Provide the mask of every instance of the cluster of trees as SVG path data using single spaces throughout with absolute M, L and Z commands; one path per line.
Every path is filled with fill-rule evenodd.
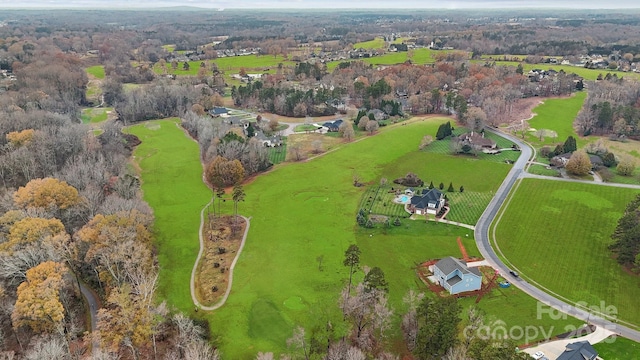
M 454 128 L 452 127 L 450 122 L 449 121 L 440 125 L 438 128 L 436 135 L 436 140 L 441 140 L 452 135 L 453 134 L 452 132 Z
M 234 175 L 224 175 L 224 180 L 220 182 L 220 186 L 232 186 L 235 182 L 240 181 L 246 176 L 250 176 L 268 169 L 272 164 L 269 158 L 268 149 L 254 137 L 248 138 L 243 134 L 239 135 L 236 128 L 232 128 L 226 124 L 211 121 L 208 116 L 199 116 L 192 112 L 187 112 L 182 119 L 182 125 L 198 143 L 200 147 L 201 159 L 207 166 L 208 172 L 216 158 L 223 158 L 224 162 L 219 159 L 215 164 L 232 162 L 233 166 L 223 166 L 233 172 L 241 172 L 242 176 L 238 177 Z M 275 124 L 260 119 L 258 126 L 267 129 Z M 217 184 L 219 180 L 213 181 L 209 178 L 210 184 Z M 232 178 L 238 181 L 228 181 Z
M 327 104 L 328 100 L 342 97 L 342 89 L 336 88 L 329 90 L 330 87 L 314 89 L 310 89 L 305 91 L 296 89 L 287 83 L 277 83 L 273 85 L 269 82 L 256 81 L 245 86 L 233 87 L 231 92 L 236 106 L 255 108 L 259 108 L 263 110 L 281 115 L 298 117 L 331 115 L 337 112 L 336 108 Z
M 589 92 L 586 100 L 576 119 L 576 124 L 584 135 L 595 134 L 610 134 L 620 137 L 637 137 L 640 133 L 640 82 L 619 78 L 614 76 L 607 79 L 588 83 Z
M 96 136 L 77 120 L 79 106 L 84 104 L 87 78 L 80 60 L 74 55 L 64 54 L 54 47 L 44 47 L 44 41 L 31 46 L 21 43 L 22 52 L 11 65 L 17 78 L 8 91 L 0 93 L 0 171 L 0 323 L 0 351 L 6 356 L 20 358 L 73 358 L 83 350 L 73 342 L 95 343 L 91 357 L 103 359 L 164 355 L 175 359 L 214 357 L 215 353 L 204 340 L 205 331 L 153 298 L 157 281 L 157 267 L 150 229 L 153 221 L 150 208 L 140 199 L 139 182 L 134 174 L 128 173 L 127 164 L 132 148 L 138 141 L 135 137 L 123 134 L 118 123 L 105 123 L 102 135 Z M 90 338 L 83 339 L 87 320 L 81 293 L 85 283 L 95 291 L 104 306 L 95 316 L 97 329 Z M 147 98 L 148 102 L 157 103 L 157 99 Z
M 627 205 L 625 212 L 619 220 L 616 228 L 611 236 L 613 243 L 608 247 L 616 256 L 618 263 L 626 267 L 633 268 L 640 268 L 640 236 L 637 235 L 640 233 L 640 219 L 638 215 L 638 210 L 640 207 L 640 196 L 638 196 Z

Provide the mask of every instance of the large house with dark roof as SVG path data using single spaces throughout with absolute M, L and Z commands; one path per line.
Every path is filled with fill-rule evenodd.
M 424 215 L 428 214 L 433 215 L 437 215 L 444 206 L 445 202 L 444 196 L 442 192 L 435 188 L 433 189 L 424 189 L 422 195 L 415 195 L 411 197 L 411 201 L 409 205 L 409 212 L 419 215 Z
M 339 127 L 343 124 L 343 120 L 341 119 L 337 119 L 339 120 L 325 122 L 322 126 L 326 127 L 328 132 L 337 132 L 339 131 Z
M 491 139 L 485 137 L 483 132 L 479 133 L 472 131 L 469 133 L 465 133 L 458 136 L 458 141 L 463 144 L 467 144 L 471 146 L 475 145 L 485 149 L 497 149 L 497 143 Z
M 588 341 L 581 341 L 579 342 L 571 343 L 566 346 L 565 350 L 556 360 L 594 360 L 598 358 L 598 353 Z
M 451 294 L 453 295 L 464 292 L 479 290 L 482 285 L 482 276 L 478 268 L 468 268 L 465 262 L 452 257 L 447 257 L 442 259 L 433 265 L 433 272 L 435 280 Z

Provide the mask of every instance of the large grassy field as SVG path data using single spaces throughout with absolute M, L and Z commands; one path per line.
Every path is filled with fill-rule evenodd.
M 590 69 L 582 67 L 567 65 L 541 64 L 529 64 L 522 62 L 522 63 L 515 61 L 495 61 L 496 65 L 509 66 L 517 67 L 519 63 L 522 64 L 524 72 L 528 72 L 534 69 L 551 70 L 559 71 L 562 70 L 569 74 L 574 73 L 577 75 L 582 77 L 587 80 L 596 80 L 599 75 L 606 76 L 607 73 L 615 74 L 619 77 L 623 77 L 640 78 L 640 73 L 624 72 L 615 70 L 603 69 Z M 484 63 L 491 60 L 473 60 L 472 62 Z
M 638 194 L 638 190 L 543 180 L 523 179 L 495 228 L 497 244 L 508 265 L 517 269 L 524 278 L 542 284 L 550 291 L 561 295 L 572 302 L 583 301 L 593 305 L 599 305 L 601 301 L 618 308 L 620 319 L 640 325 L 640 308 L 636 305 L 640 294 L 639 279 L 623 270 L 612 257 L 607 247 L 611 242 L 610 236 L 627 203 Z
M 409 60 L 411 60 L 413 64 L 422 65 L 435 63 L 435 57 L 437 53 L 447 52 L 447 50 L 433 50 L 426 48 L 419 48 L 412 51 L 413 55 L 410 59 L 408 56 L 408 52 L 395 52 L 387 53 L 383 55 L 359 59 L 366 63 L 374 65 L 390 65 L 401 64 Z M 341 61 L 327 62 L 327 68 L 329 72 L 333 71 Z
M 280 63 L 286 66 L 293 66 L 295 63 L 289 60 L 285 60 L 281 55 L 276 56 L 268 55 L 247 55 L 243 56 L 223 57 L 212 60 L 196 61 L 189 61 L 189 70 L 183 70 L 183 62 L 179 63 L 177 69 L 173 70 L 169 62 L 164 70 L 158 63 L 154 67 L 154 71 L 158 74 L 165 73 L 179 75 L 189 75 L 196 76 L 200 67 L 202 62 L 206 63 L 207 75 L 212 75 L 210 63 L 215 62 L 220 70 L 225 72 L 227 76 L 238 72 L 242 67 L 249 73 L 263 73 L 265 69 L 275 70 Z
M 573 126 L 574 120 L 582 106 L 586 98 L 587 92 L 576 92 L 573 96 L 566 98 L 546 99 L 543 104 L 536 106 L 532 111 L 535 115 L 529 122 L 530 127 L 537 130 L 543 129 L 552 130 L 556 132 L 558 138 L 546 137 L 541 141 L 533 132 L 529 133 L 527 140 L 531 143 L 537 145 L 549 145 L 564 142 L 568 136 L 575 136 L 579 147 L 587 143 L 587 139 L 580 139 Z
M 353 46 L 354 49 L 361 49 L 359 48 L 368 49 L 380 49 L 384 48 L 385 44 L 385 42 L 383 38 L 376 38 L 373 40 L 363 42 L 355 43 Z
M 159 297 L 170 300 L 170 304 L 184 311 L 194 310 L 189 290 L 190 274 L 199 249 L 198 234 L 200 209 L 211 199 L 211 193 L 202 181 L 202 168 L 199 161 L 199 151 L 197 143 L 187 138 L 182 130 L 177 127 L 179 123 L 178 119 L 158 121 L 148 122 L 129 127 L 127 131 L 139 137 L 142 142 L 134 151 L 134 161 L 141 168 L 143 197 L 154 209 L 155 223 L 154 231 L 158 253 L 159 264 L 161 269 L 158 290 Z
M 324 326 L 331 319 L 337 334 L 343 334 L 345 326 L 337 305 L 340 292 L 348 277 L 348 271 L 342 264 L 344 253 L 349 244 L 357 243 L 362 251 L 362 265 L 382 267 L 390 283 L 390 299 L 398 317 L 404 310 L 400 300 L 409 288 L 424 289 L 415 275 L 415 265 L 423 261 L 448 255 L 460 256 L 455 238 L 462 237 L 469 254 L 478 255 L 469 230 L 442 224 L 403 220 L 402 226 L 389 229 L 366 230 L 355 227 L 355 215 L 365 188 L 353 187 L 353 174 L 357 173 L 364 181 L 377 182 L 383 176 L 403 175 L 412 168 L 425 173 L 437 172 L 445 179 L 464 179 L 465 188 L 489 191 L 497 186 L 509 167 L 501 164 L 463 159 L 464 165 L 448 167 L 433 159 L 444 155 L 417 152 L 417 145 L 425 134 L 432 134 L 445 119 L 433 119 L 404 126 L 388 126 L 373 137 L 344 145 L 339 149 L 311 161 L 278 166 L 245 186 L 246 200 L 238 207 L 241 213 L 252 218 L 249 237 L 236 267 L 231 295 L 223 308 L 211 313 L 195 312 L 189 294 L 189 277 L 198 247 L 197 233 L 200 210 L 211 194 L 202 183 L 197 144 L 186 137 L 173 121 L 164 120 L 134 126 L 129 129 L 143 141 L 134 154 L 142 172 L 144 197 L 154 209 L 160 267 L 159 297 L 187 314 L 209 320 L 214 341 L 227 359 L 250 359 L 259 351 L 283 352 L 294 327 L 301 324 L 310 332 L 316 326 Z M 515 291 L 513 296 L 500 293 L 492 294 L 484 306 L 491 317 L 499 319 L 505 307 L 515 312 L 506 320 L 507 325 L 524 325 L 534 320 L 535 301 Z M 472 162 L 496 166 L 493 176 L 483 176 L 470 173 L 456 174 L 476 165 Z M 223 206 L 223 211 L 231 212 L 232 205 L 228 200 Z M 410 153 L 418 156 L 411 161 Z

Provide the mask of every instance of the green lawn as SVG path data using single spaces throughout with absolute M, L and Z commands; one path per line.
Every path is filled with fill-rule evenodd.
M 96 66 L 87 67 L 86 70 L 87 73 L 92 75 L 98 79 L 104 79 L 105 77 L 105 73 L 104 66 L 100 65 L 96 65 Z
M 354 49 L 361 49 L 359 48 L 368 49 L 381 49 L 385 47 L 385 42 L 383 38 L 376 38 L 373 40 L 363 42 L 355 43 L 353 46 Z
M 83 123 L 87 124 L 88 123 L 99 123 L 107 120 L 107 112 L 113 111 L 113 108 L 109 107 L 105 108 L 88 108 L 82 109 L 81 119 Z
M 383 55 L 359 59 L 368 64 L 377 65 L 390 65 L 401 64 L 409 60 L 408 56 L 408 52 L 391 52 Z M 443 53 L 448 51 L 446 50 L 433 50 L 426 48 L 420 48 L 413 50 L 413 57 L 410 59 L 413 64 L 422 65 L 435 63 L 435 57 L 437 53 Z M 329 72 L 333 71 L 341 61 L 333 61 L 327 63 L 327 68 Z M 350 62 L 354 60 L 346 60 Z
M 573 302 L 582 301 L 599 306 L 601 300 L 618 308 L 620 319 L 640 325 L 640 309 L 637 305 L 637 300 L 640 296 L 637 277 L 625 272 L 613 259 L 607 247 L 611 242 L 610 237 L 628 202 L 638 194 L 638 190 L 544 180 L 524 179 L 517 189 L 496 228 L 497 243 L 509 266 L 516 268 L 524 278 L 534 281 Z
M 423 134 L 432 133 L 447 119 L 432 119 L 403 126 L 387 126 L 373 137 L 343 145 L 340 149 L 310 161 L 283 165 L 245 185 L 246 199 L 239 207 L 241 214 L 252 217 L 249 237 L 235 270 L 231 294 L 223 308 L 211 313 L 195 312 L 189 294 L 189 276 L 198 248 L 197 232 L 200 208 L 209 200 L 210 192 L 202 183 L 197 145 L 169 120 L 145 123 L 131 127 L 129 131 L 139 136 L 143 142 L 134 152 L 142 171 L 144 197 L 154 209 L 160 270 L 158 297 L 191 316 L 202 317 L 209 321 L 214 341 L 227 359 L 252 359 L 258 351 L 283 352 L 294 327 L 302 324 L 310 333 L 314 326 L 325 326 L 327 319 L 333 322 L 337 335 L 344 334 L 344 324 L 336 302 L 349 275 L 342 263 L 345 248 L 356 242 L 362 250 L 362 265 L 382 267 L 390 284 L 390 303 L 396 310 L 394 336 L 398 336 L 397 322 L 404 309 L 400 300 L 409 288 L 424 289 L 415 275 L 415 265 L 423 261 L 448 255 L 460 256 L 455 238 L 463 236 L 468 253 L 478 255 L 472 232 L 463 228 L 403 219 L 401 226 L 388 229 L 360 229 L 355 224 L 355 216 L 361 198 L 367 187 L 353 187 L 353 174 L 358 174 L 364 182 L 377 183 L 381 177 L 401 176 L 412 170 L 421 175 L 432 174 L 436 181 L 453 181 L 472 191 L 486 192 L 496 188 L 508 170 L 509 165 L 465 159 L 458 165 L 445 166 L 447 156 L 416 151 Z M 489 316 L 500 317 L 504 308 L 515 310 L 506 320 L 510 326 L 534 321 L 535 303 L 507 297 L 498 297 L 486 305 Z M 222 211 L 231 212 L 233 204 L 225 202 Z M 481 168 L 492 176 L 478 176 Z
M 559 176 L 559 172 L 553 168 L 549 169 L 546 168 L 546 166 L 535 164 L 534 164 L 529 167 L 529 171 L 527 172 L 538 175 L 551 176 Z
M 282 146 L 269 148 L 269 160 L 274 164 L 278 164 L 285 161 L 287 152 L 287 138 L 283 136 L 283 144 Z
M 545 145 L 552 145 L 564 142 L 568 136 L 575 136 L 579 148 L 590 141 L 586 138 L 582 138 L 577 135 L 573 126 L 574 120 L 581 108 L 586 98 L 587 92 L 576 92 L 573 96 L 568 98 L 548 99 L 544 100 L 544 103 L 539 105 L 531 111 L 537 115 L 529 121 L 530 128 L 538 130 L 543 129 L 552 130 L 556 132 L 558 138 L 546 137 L 542 141 L 532 132 L 528 132 L 527 141 L 537 147 Z
M 550 70 L 552 69 L 556 71 L 564 70 L 568 74 L 574 73 L 577 75 L 582 77 L 587 80 L 596 80 L 599 75 L 606 76 L 607 73 L 615 74 L 619 77 L 623 77 L 640 78 L 640 74 L 636 73 L 605 69 L 591 69 L 568 65 L 537 64 L 529 64 L 522 62 L 522 63 L 515 61 L 495 61 L 496 65 L 509 66 L 517 67 L 518 64 L 522 64 L 524 72 L 528 72 L 534 69 Z M 484 63 L 492 60 L 472 60 L 472 62 Z
M 301 125 L 296 125 L 294 129 L 295 132 L 312 131 L 314 131 L 318 129 L 318 127 L 314 125 L 308 124 L 299 124 Z
M 238 72 L 242 67 L 249 73 L 263 73 L 267 69 L 275 71 L 279 64 L 292 67 L 295 63 L 289 60 L 285 60 L 283 56 L 279 55 L 275 57 L 271 55 L 247 55 L 245 56 L 224 57 L 213 60 L 193 61 L 189 61 L 189 70 L 183 70 L 183 62 L 179 62 L 177 70 L 173 70 L 170 63 L 167 63 L 167 67 L 164 71 L 159 64 L 154 65 L 154 70 L 157 74 L 161 74 L 165 71 L 170 74 L 183 75 L 197 75 L 202 62 L 205 63 L 208 75 L 212 74 L 210 63 L 212 62 L 216 63 L 219 69 L 225 72 L 227 76 Z
M 599 357 L 605 360 L 621 360 L 636 359 L 640 353 L 640 343 L 624 338 L 617 337 L 617 338 L 608 339 L 593 346 L 599 352 Z
M 198 231 L 200 221 L 199 212 L 211 197 L 211 191 L 202 183 L 202 168 L 200 164 L 198 144 L 186 137 L 183 131 L 177 127 L 179 123 L 178 118 L 144 123 L 129 127 L 126 131 L 139 137 L 142 142 L 134 151 L 134 159 L 141 169 L 143 198 L 154 209 L 155 223 L 154 230 L 158 252 L 158 259 L 161 270 L 158 287 L 158 298 L 168 299 L 172 305 L 189 314 L 193 313 L 193 304 L 189 292 L 190 275 L 199 248 Z
M 506 161 L 516 161 L 520 155 L 519 151 L 505 150 L 498 154 L 493 154 L 479 153 L 477 156 L 460 154 L 454 156 L 462 158 L 486 160 L 494 162 L 503 163 Z M 425 152 L 441 154 L 452 154 L 452 138 L 446 138 L 441 140 L 434 140 L 431 144 L 424 148 Z M 505 149 L 510 149 L 513 144 L 512 142 L 487 131 L 485 137 L 495 140 L 498 148 Z M 453 132 L 453 136 L 458 136 L 464 133 L 468 132 L 468 130 L 459 126 Z M 429 134 L 435 139 L 435 133 L 433 134 Z

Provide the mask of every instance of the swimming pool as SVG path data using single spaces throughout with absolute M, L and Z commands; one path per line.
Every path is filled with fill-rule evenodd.
M 409 197 L 407 195 L 403 195 L 400 197 L 400 201 L 403 203 L 407 203 L 409 201 Z

